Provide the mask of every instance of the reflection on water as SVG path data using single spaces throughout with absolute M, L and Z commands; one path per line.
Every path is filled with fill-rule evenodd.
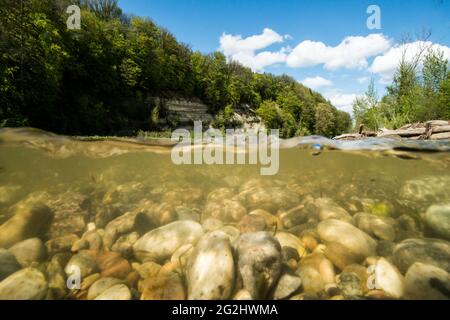
M 450 143 L 389 140 L 373 140 L 354 142 L 337 142 L 315 137 L 284 141 L 281 146 L 279 174 L 261 177 L 259 167 L 254 165 L 174 165 L 170 159 L 170 142 L 147 143 L 125 140 L 99 141 L 79 141 L 29 129 L 5 129 L 0 133 L 0 248 L 0 298 L 38 299 L 213 299 L 244 298 L 267 299 L 439 298 L 448 299 L 450 263 Z M 81 288 L 67 289 L 67 281 L 73 266 L 79 267 Z

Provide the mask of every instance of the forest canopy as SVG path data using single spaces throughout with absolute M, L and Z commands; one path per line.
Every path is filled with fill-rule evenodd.
M 211 113 L 218 116 L 226 123 L 234 108 L 246 104 L 255 111 L 269 128 L 280 128 L 284 137 L 307 134 L 336 135 L 349 129 L 351 125 L 350 115 L 338 110 L 320 94 L 309 89 L 290 77 L 256 73 L 234 61 L 229 61 L 220 51 L 206 55 L 192 50 L 188 45 L 178 42 L 172 34 L 149 19 L 128 15 L 122 12 L 115 0 L 80 0 L 75 2 L 81 7 L 81 30 L 68 30 L 66 23 L 68 16 L 66 9 L 74 1 L 62 0 L 1 0 L 0 17 L 0 126 L 31 126 L 59 133 L 83 135 L 111 135 L 132 134 L 139 130 L 158 130 L 157 117 L 164 117 L 164 112 L 154 102 L 154 97 L 163 98 L 179 97 L 200 99 L 208 106 Z

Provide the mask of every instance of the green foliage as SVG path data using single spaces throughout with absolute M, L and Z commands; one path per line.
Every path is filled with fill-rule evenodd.
M 352 119 L 349 113 L 341 111 L 337 111 L 335 126 L 335 130 L 334 135 L 338 135 L 345 132 L 349 132 L 352 126 Z
M 79 0 L 78 3 L 82 8 L 87 9 L 91 11 L 98 17 L 105 20 L 116 19 L 122 17 L 122 10 L 119 8 L 117 0 Z
M 257 110 L 257 114 L 262 120 L 265 126 L 269 129 L 274 129 L 279 128 L 283 126 L 283 121 L 281 111 L 279 106 L 276 102 L 269 100 L 264 100 L 261 104 Z
M 450 71 L 448 72 L 447 73 L 446 78 L 442 81 L 438 95 L 438 104 L 440 107 L 439 111 L 440 115 L 440 118 L 445 119 L 450 119 Z
M 335 126 L 334 117 L 333 111 L 331 107 L 325 104 L 322 103 L 317 106 L 315 115 L 316 119 L 316 131 L 315 131 L 317 134 L 330 137 L 334 135 L 334 130 Z
M 378 95 L 375 88 L 374 80 L 372 79 L 366 92 L 364 96 L 356 98 L 353 107 L 353 112 L 357 129 L 361 124 L 364 124 L 365 128 L 371 130 L 377 130 L 379 127 L 381 119 L 380 120 L 378 109 L 379 108 Z
M 25 1 L 2 0 L 0 10 L 0 126 L 32 126 L 59 133 L 81 135 L 108 135 L 129 134 L 140 130 L 145 131 L 161 130 L 160 123 L 176 127 L 177 119 L 169 119 L 163 105 L 152 103 L 155 96 L 162 100 L 174 97 L 199 98 L 209 106 L 210 112 L 216 115 L 216 125 L 222 128 L 239 126 L 233 116 L 233 108 L 245 105 L 257 111 L 268 128 L 280 128 L 284 138 L 300 134 L 321 134 L 332 135 L 345 129 L 348 118 L 339 112 L 319 94 L 305 87 L 287 75 L 258 74 L 234 61 L 229 61 L 220 51 L 205 55 L 191 50 L 187 45 L 178 42 L 172 34 L 149 19 L 124 15 L 116 0 L 29 0 Z M 75 2 L 82 8 L 82 30 L 68 30 L 66 24 L 66 8 Z M 327 112 L 317 112 L 317 107 L 326 108 Z M 329 120 L 336 127 L 330 128 Z
M 214 125 L 215 128 L 219 128 L 223 130 L 227 129 L 228 128 L 237 128 L 242 126 L 242 123 L 235 118 L 234 115 L 234 110 L 232 106 L 233 105 L 227 105 L 223 110 L 219 111 L 215 118 Z
M 450 87 L 448 61 L 444 59 L 442 52 L 433 50 L 429 48 L 424 57 L 419 54 L 410 61 L 402 60 L 397 69 L 392 84 L 387 87 L 387 94 L 379 101 L 372 81 L 364 97 L 356 99 L 353 106 L 353 111 L 357 127 L 363 123 L 366 129 L 377 130 L 383 127 L 396 129 L 408 123 L 439 119 L 450 119 Z M 419 70 L 419 63 L 423 59 L 423 67 L 420 74 Z

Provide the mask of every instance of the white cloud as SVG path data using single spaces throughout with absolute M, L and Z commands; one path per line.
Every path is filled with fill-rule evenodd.
M 445 58 L 450 60 L 450 47 L 445 46 L 437 44 L 433 44 L 432 42 L 417 41 L 393 47 L 385 53 L 375 58 L 372 64 L 369 69 L 369 71 L 379 75 L 381 84 L 388 84 L 391 82 L 396 69 L 402 58 L 403 53 L 405 53 L 405 60 L 411 62 L 418 53 L 424 48 L 432 48 L 435 50 L 439 49 L 439 50 L 443 51 Z M 419 68 L 421 67 L 419 64 Z
M 280 35 L 276 32 L 266 27 L 261 35 L 254 35 L 243 39 L 241 35 L 232 35 L 223 33 L 220 39 L 220 43 L 221 47 L 225 53 L 231 55 L 236 54 L 242 52 L 253 52 L 267 47 L 275 43 L 280 43 L 284 41 L 284 37 Z
M 368 82 L 370 78 L 366 76 L 362 77 L 361 77 L 356 80 L 361 84 L 367 83 Z
M 382 34 L 371 34 L 365 37 L 361 36 L 351 36 L 347 37 L 338 45 L 334 47 L 328 46 L 321 42 L 306 40 L 297 45 L 289 55 L 287 59 L 288 66 L 293 67 L 310 67 L 323 64 L 326 69 L 331 70 L 335 70 L 340 68 L 355 69 L 362 69 L 368 67 L 368 58 L 383 53 L 391 47 L 391 43 L 389 39 Z
M 325 93 L 324 96 L 338 109 L 349 113 L 352 114 L 352 111 L 353 103 L 355 100 L 359 95 L 353 93 L 351 94 L 347 94 L 332 92 L 334 93 Z
M 301 81 L 302 84 L 313 89 L 317 89 L 321 87 L 329 86 L 333 84 L 332 81 L 329 80 L 319 76 L 315 76 L 317 77 L 308 77 Z
M 239 62 L 246 66 L 251 68 L 255 71 L 262 71 L 265 67 L 279 63 L 285 63 L 289 49 L 285 48 L 275 52 L 267 51 L 256 53 L 257 51 L 268 47 L 276 43 L 282 43 L 286 39 L 290 39 L 289 35 L 283 36 L 268 28 L 264 28 L 262 34 L 250 36 L 243 39 L 241 35 L 232 35 L 223 33 L 220 39 L 220 48 L 227 57 Z

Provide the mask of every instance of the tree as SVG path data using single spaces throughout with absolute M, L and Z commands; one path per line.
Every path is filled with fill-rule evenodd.
M 337 132 L 342 127 L 340 114 L 320 94 L 305 87 L 288 75 L 258 74 L 234 61 L 229 61 L 220 51 L 205 55 L 191 50 L 189 46 L 179 42 L 169 31 L 157 25 L 149 19 L 124 15 L 116 0 L 77 0 L 82 10 L 82 30 L 67 30 L 65 11 L 68 5 L 74 3 L 69 0 L 29 0 L 25 1 L 3 0 L 0 10 L 0 97 L 0 126 L 32 126 L 59 133 L 80 135 L 85 134 L 115 135 L 132 134 L 139 130 L 151 130 L 159 127 L 158 123 L 165 123 L 169 128 L 176 125 L 176 121 L 170 121 L 163 101 L 175 97 L 182 97 L 199 99 L 206 103 L 222 127 L 236 125 L 232 118 L 233 110 L 244 104 L 252 110 L 257 110 L 269 127 L 281 129 L 281 134 L 285 137 L 316 132 L 316 109 L 319 104 L 326 104 L 332 111 Z
M 448 72 L 447 73 L 446 78 L 441 82 L 438 97 L 438 105 L 439 111 L 437 115 L 438 118 L 445 119 L 450 119 L 450 71 Z
M 349 113 L 342 111 L 338 110 L 337 113 L 335 127 L 335 135 L 338 135 L 347 132 L 351 129 L 352 125 L 352 119 Z
M 257 114 L 262 120 L 264 124 L 268 129 L 272 129 L 281 128 L 283 125 L 283 119 L 281 113 L 280 106 L 275 102 L 270 100 L 266 100 L 261 103 L 260 107 L 256 110 Z
M 378 130 L 381 124 L 381 120 L 377 109 L 379 104 L 377 91 L 376 91 L 374 79 L 371 79 L 369 86 L 363 97 L 357 97 L 353 104 L 353 112 L 355 120 L 355 125 L 357 129 L 362 123 L 367 129 L 374 130 Z
M 424 95 L 421 109 L 417 116 L 418 120 L 422 120 L 440 118 L 446 114 L 442 112 L 442 107 L 439 101 L 439 95 L 441 90 L 441 86 L 446 78 L 448 67 L 448 61 L 444 57 L 444 53 L 439 50 L 434 50 L 430 48 L 424 59 L 422 72 L 423 84 L 423 95 Z
M 277 102 L 283 109 L 284 110 L 289 113 L 294 117 L 295 121 L 300 121 L 301 119 L 303 108 L 303 103 L 297 95 L 293 91 L 289 90 L 285 90 L 280 93 L 277 98 Z
M 434 94 L 438 92 L 440 88 L 442 81 L 444 81 L 446 77 L 448 68 L 448 61 L 444 57 L 444 53 L 442 50 L 430 48 L 427 54 L 424 59 L 422 72 L 424 85 L 425 90 L 426 94 Z
M 122 17 L 122 11 L 118 5 L 118 0 L 79 0 L 79 5 L 84 8 L 88 9 L 101 19 L 106 20 L 114 19 L 118 19 Z
M 316 107 L 315 117 L 316 121 L 315 126 L 315 130 L 316 134 L 321 135 L 327 137 L 332 137 L 336 134 L 335 125 L 335 119 L 332 108 L 328 104 L 321 103 Z

